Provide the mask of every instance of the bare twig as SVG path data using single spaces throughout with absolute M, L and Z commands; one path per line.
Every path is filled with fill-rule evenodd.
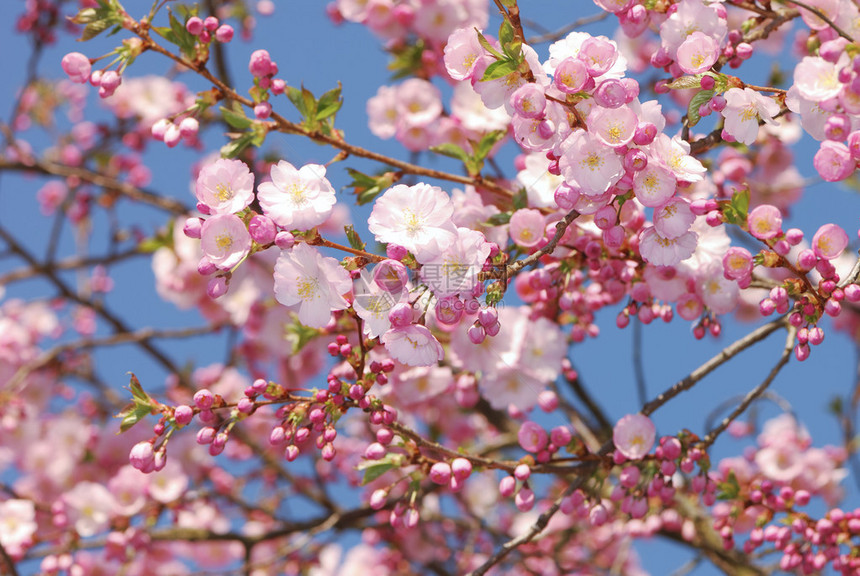
M 712 445 L 721 433 L 726 430 L 731 423 L 738 417 L 768 388 L 782 368 L 787 364 L 790 359 L 794 344 L 797 329 L 789 324 L 786 336 L 786 343 L 778 361 L 771 370 L 765 380 L 748 393 L 736 408 L 727 416 L 722 421 L 718 426 L 709 432 L 702 441 L 700 445 L 705 449 Z

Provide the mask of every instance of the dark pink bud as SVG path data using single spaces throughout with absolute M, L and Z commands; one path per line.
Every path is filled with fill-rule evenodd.
M 441 485 L 445 485 L 450 482 L 452 474 L 451 466 L 445 462 L 437 462 L 430 468 L 429 476 L 432 482 Z
M 198 36 L 202 32 L 204 28 L 204 24 L 202 19 L 196 16 L 192 16 L 186 23 L 186 30 L 194 36 Z
M 218 42 L 225 43 L 229 43 L 232 39 L 234 35 L 234 29 L 229 25 L 225 24 L 218 27 L 215 33 L 215 38 Z
M 248 230 L 253 240 L 261 245 L 266 245 L 272 243 L 275 239 L 277 235 L 277 228 L 273 220 L 267 216 L 263 215 L 255 215 L 250 219 L 248 226 Z

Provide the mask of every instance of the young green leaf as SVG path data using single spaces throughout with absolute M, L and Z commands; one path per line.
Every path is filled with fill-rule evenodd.
M 699 109 L 702 105 L 707 103 L 716 92 L 713 90 L 703 90 L 696 93 L 690 101 L 688 105 L 687 118 L 687 125 L 691 127 L 696 125 L 701 118 L 699 113 Z

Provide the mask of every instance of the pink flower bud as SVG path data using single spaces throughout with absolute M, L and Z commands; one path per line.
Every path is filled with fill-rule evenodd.
M 204 20 L 203 24 L 206 30 L 210 32 L 214 31 L 218 28 L 219 24 L 219 20 L 213 16 L 209 16 Z
M 177 424 L 178 425 L 183 426 L 188 425 L 191 421 L 194 414 L 193 410 L 190 406 L 184 405 L 180 405 L 175 408 L 174 413 L 174 418 Z
M 528 452 L 535 453 L 539 452 L 545 448 L 548 441 L 548 437 L 546 431 L 537 423 L 527 420 L 521 426 L 518 432 L 518 441 L 521 447 Z
M 401 328 L 409 326 L 412 322 L 413 314 L 413 310 L 410 304 L 405 302 L 401 302 L 392 307 L 388 314 L 388 318 L 394 328 Z
M 152 443 L 148 441 L 142 441 L 134 445 L 130 451 L 129 460 L 133 467 L 143 472 L 152 472 L 154 467 L 154 452 Z
M 85 84 L 89 78 L 91 70 L 91 64 L 89 60 L 84 54 L 77 52 L 72 52 L 67 54 L 62 58 L 61 65 L 65 73 L 69 76 L 71 81 L 75 83 Z
M 272 105 L 267 101 L 257 103 L 254 108 L 254 113 L 256 118 L 262 120 L 269 118 L 271 114 L 272 110 Z
M 211 444 L 215 437 L 217 432 L 216 428 L 208 427 L 204 427 L 197 432 L 196 438 L 196 442 L 201 445 Z
M 269 75 L 271 72 L 272 62 L 269 53 L 265 50 L 256 50 L 251 54 L 249 65 L 249 72 L 255 77 L 260 78 Z
M 512 476 L 504 476 L 500 482 L 499 487 L 499 491 L 501 496 L 506 498 L 512 496 L 516 488 L 516 479 Z
M 218 42 L 223 43 L 229 43 L 233 38 L 234 34 L 234 30 L 232 26 L 225 24 L 220 26 L 219 26 L 215 32 L 215 38 Z
M 371 460 L 379 460 L 384 457 L 387 451 L 385 447 L 377 442 L 374 442 L 367 447 L 364 455 L 366 459 Z
M 202 227 L 203 223 L 201 219 L 194 217 L 189 217 L 185 222 L 183 228 L 183 232 L 187 237 L 195 239 L 199 239 L 201 236 Z
M 189 116 L 182 120 L 179 125 L 179 131 L 182 138 L 187 140 L 196 138 L 199 130 L 199 123 L 197 119 Z
M 204 24 L 202 19 L 196 16 L 193 16 L 187 20 L 186 25 L 186 30 L 194 36 L 199 36 L 204 28 Z
M 431 481 L 439 485 L 446 485 L 450 482 L 452 473 L 451 466 L 445 462 L 435 462 L 431 468 L 429 474 Z
M 470 461 L 465 458 L 459 457 L 452 460 L 451 467 L 454 477 L 462 481 L 469 477 L 472 472 L 472 465 Z
M 257 243 L 261 245 L 268 245 L 274 241 L 278 233 L 276 225 L 272 219 L 264 215 L 255 215 L 250 219 L 248 226 L 248 230 L 252 239 Z
M 472 324 L 467 331 L 467 335 L 469 339 L 473 344 L 477 345 L 482 343 L 486 337 L 485 329 L 481 326 L 476 324 Z
M 515 496 L 515 506 L 522 512 L 527 512 L 533 508 L 535 501 L 535 495 L 531 489 L 524 487 L 523 486 Z
M 387 492 L 383 489 L 376 489 L 371 495 L 369 502 L 370 507 L 375 510 L 379 510 L 384 507 L 386 502 L 387 496 Z

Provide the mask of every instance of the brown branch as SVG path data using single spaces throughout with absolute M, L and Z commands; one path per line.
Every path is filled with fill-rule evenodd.
M 647 416 L 651 414 L 667 402 L 679 394 L 689 389 L 715 369 L 742 351 L 763 340 L 777 330 L 787 326 L 787 317 L 781 317 L 766 324 L 732 343 L 705 363 L 696 369 L 683 379 L 667 389 L 656 398 L 643 406 L 641 413 Z
M 764 393 L 784 366 L 789 362 L 794 345 L 796 333 L 796 329 L 789 324 L 787 329 L 786 342 L 779 359 L 763 382 L 750 391 L 733 411 L 723 419 L 721 423 L 707 434 L 700 444 L 703 449 L 710 447 L 722 432 L 724 432 L 732 422 L 745 412 L 748 407 L 758 398 Z
M 112 254 L 103 256 L 83 257 L 73 257 L 53 262 L 52 267 L 57 270 L 73 270 L 81 268 L 87 268 L 98 265 L 107 265 L 128 259 L 133 257 L 147 255 L 135 249 L 129 250 Z M 24 280 L 38 276 L 42 274 L 40 270 L 30 267 L 12 271 L 0 276 L 0 285 L 7 286 L 11 283 Z
M 281 132 L 304 136 L 317 142 L 327 144 L 348 154 L 386 164 L 407 173 L 467 185 L 473 185 L 490 191 L 507 198 L 513 197 L 513 192 L 494 182 L 480 176 L 468 177 L 437 170 L 430 169 L 383 155 L 343 141 L 339 135 L 333 136 L 310 130 L 286 119 L 274 111 L 271 116 L 273 125 Z M 146 47 L 167 57 L 181 66 L 197 73 L 214 85 L 226 99 L 236 101 L 252 109 L 255 105 L 252 100 L 241 95 L 207 70 L 203 64 L 198 65 L 172 53 L 152 40 L 147 31 L 142 29 L 138 24 L 131 29 L 145 42 Z
M 602 21 L 609 17 L 610 13 L 606 12 L 600 12 L 596 14 L 578 19 L 555 32 L 548 33 L 538 36 L 534 36 L 526 40 L 527 44 L 532 45 L 547 42 L 554 42 L 566 36 L 577 28 Z
M 0 170 L 9 170 L 31 172 L 64 177 L 75 177 L 85 182 L 102 187 L 108 191 L 115 192 L 129 199 L 151 205 L 174 214 L 187 214 L 192 209 L 180 201 L 151 192 L 88 169 L 65 165 L 42 159 L 32 159 L 32 162 L 23 162 L 13 161 L 0 157 Z
M 16 253 L 32 267 L 44 275 L 58 290 L 63 297 L 80 305 L 92 309 L 101 317 L 118 333 L 130 333 L 134 331 L 123 321 L 107 308 L 101 302 L 88 300 L 79 296 L 58 276 L 56 270 L 41 263 L 28 251 L 4 228 L 0 226 L 0 237 L 9 245 L 10 249 Z M 171 374 L 176 374 L 181 381 L 186 379 L 182 372 L 167 355 L 152 344 L 149 339 L 142 339 L 139 343 L 146 352 Z
M 168 330 L 156 330 L 152 328 L 147 328 L 132 332 L 121 332 L 105 337 L 84 339 L 69 343 L 56 346 L 18 368 L 6 385 L 8 390 L 18 393 L 25 387 L 25 380 L 31 373 L 50 364 L 63 354 L 72 351 L 114 346 L 132 343 L 139 343 L 146 340 L 159 339 L 180 339 L 210 333 L 219 329 L 219 326 L 203 326 L 203 327 Z

